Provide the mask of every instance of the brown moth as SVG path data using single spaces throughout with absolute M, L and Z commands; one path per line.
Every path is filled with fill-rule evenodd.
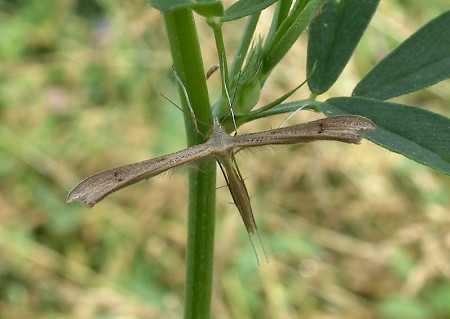
M 306 143 L 321 140 L 334 140 L 342 142 L 358 144 L 362 138 L 364 133 L 375 128 L 375 124 L 370 120 L 364 117 L 353 115 L 341 115 L 276 129 L 253 133 L 231 136 L 227 134 L 220 124 L 216 121 L 213 126 L 211 136 L 208 141 L 203 144 L 192 146 L 177 152 L 147 160 L 99 172 L 86 178 L 77 184 L 69 193 L 67 197 L 67 202 L 78 201 L 87 206 L 92 207 L 108 195 L 120 189 L 178 166 L 212 156 L 216 158 L 221 167 L 231 194 L 249 234 L 256 232 L 256 226 L 247 189 L 237 166 L 234 155 L 239 150 L 269 145 Z

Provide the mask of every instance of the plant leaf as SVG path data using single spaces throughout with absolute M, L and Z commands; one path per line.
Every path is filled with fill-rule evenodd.
M 268 109 L 262 111 L 256 110 L 244 115 L 236 115 L 236 121 L 239 123 L 247 123 L 254 120 L 280 114 L 287 113 L 294 113 L 300 110 L 309 110 L 318 111 L 318 108 L 316 106 L 317 102 L 309 99 L 305 99 L 307 100 L 302 100 L 284 103 L 280 104 Z
M 308 84 L 311 91 L 316 94 L 320 94 L 328 90 L 337 79 L 346 65 L 378 6 L 379 0 L 367 0 L 363 1 L 359 0 L 333 0 L 324 5 L 319 16 L 311 22 L 309 31 L 307 65 L 308 79 Z
M 341 114 L 354 114 L 364 116 L 370 119 L 377 125 L 376 129 L 366 134 L 367 138 L 377 144 L 394 152 L 399 153 L 415 161 L 433 168 L 445 174 L 450 175 L 450 119 L 440 115 L 415 106 L 386 102 L 377 100 L 358 97 L 340 97 L 338 98 L 331 98 L 324 103 L 320 103 L 320 108 L 327 116 Z
M 300 10 L 293 9 L 290 16 L 282 23 L 267 46 L 267 51 L 263 67 L 263 74 L 268 74 L 286 54 L 319 10 L 328 0 L 309 0 L 305 6 Z M 293 13 L 296 16 L 292 16 Z
M 432 20 L 422 27 L 393 51 L 372 69 L 359 83 L 355 88 L 352 94 L 354 96 L 370 97 L 380 99 L 387 99 L 424 88 L 450 77 L 450 11 L 448 11 Z
M 222 22 L 234 20 L 248 16 L 260 11 L 266 8 L 279 0 L 240 0 L 232 5 L 226 9 L 224 14 L 221 18 Z
M 270 28 L 266 36 L 266 43 L 270 43 L 275 33 L 283 22 L 285 21 L 289 14 L 293 1 L 294 0 L 279 0 L 273 15 Z
M 190 8 L 195 11 L 199 15 L 207 17 L 216 16 L 222 16 L 224 12 L 223 5 L 221 1 L 215 0 L 204 2 L 199 3 L 192 0 L 173 0 L 169 1 L 163 0 L 149 0 L 150 5 L 154 7 L 164 13 L 173 10 L 183 8 Z

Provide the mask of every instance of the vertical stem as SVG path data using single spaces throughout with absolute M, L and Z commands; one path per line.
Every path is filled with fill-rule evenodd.
M 184 318 L 194 318 L 203 319 L 209 318 L 211 301 L 214 236 L 216 168 L 214 160 L 203 160 L 198 169 L 189 173 L 189 200 L 186 269 L 185 300 L 185 311 Z M 174 67 L 185 87 L 196 117 L 199 121 L 198 126 L 201 132 L 197 133 L 187 106 L 184 95 L 180 88 L 180 95 L 185 111 L 185 118 L 187 133 L 187 138 L 190 146 L 204 141 L 211 127 L 206 124 L 212 122 L 211 112 L 199 43 L 192 12 L 188 9 L 179 9 L 164 14 Z
M 221 103 L 219 112 L 214 111 L 214 115 L 218 117 L 229 112 L 229 108 L 230 106 L 227 99 L 227 94 L 226 90 L 231 88 L 229 84 L 228 67 L 227 57 L 226 55 L 222 32 L 222 23 L 214 18 L 207 18 L 208 25 L 212 28 L 214 34 L 216 46 L 219 62 L 222 81 L 222 95 L 220 99 L 221 101 L 225 101 L 227 103 Z

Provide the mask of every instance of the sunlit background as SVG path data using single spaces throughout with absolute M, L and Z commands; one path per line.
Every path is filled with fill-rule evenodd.
M 77 181 L 97 171 L 173 152 L 185 147 L 183 115 L 160 95 L 178 101 L 176 86 L 171 71 L 171 62 L 162 15 L 143 1 L 65 1 L 17 0 L 0 2 L 0 318 L 182 318 L 186 237 L 187 169 L 157 177 L 122 190 L 89 210 L 76 203 L 65 204 L 65 195 Z M 216 241 L 212 318 L 450 318 L 450 178 L 364 140 L 360 146 L 328 142 L 240 153 L 238 162 L 252 197 L 252 205 L 269 262 L 258 266 L 244 226 L 220 175 L 218 179 Z M 355 85 L 372 66 L 427 21 L 448 9 L 448 0 L 426 1 L 383 1 L 349 64 L 336 84 L 319 101 L 334 96 L 348 96 Z M 276 69 L 264 88 L 259 105 L 265 105 L 305 80 L 306 34 Z M 423 107 L 450 117 L 450 82 L 446 81 L 427 89 L 394 100 Z M 212 33 L 202 17 L 196 17 L 206 69 L 218 62 Z M 238 41 L 244 20 L 224 25 L 224 34 L 230 58 Z M 244 125 L 239 132 L 250 132 L 278 126 L 286 116 L 279 116 Z M 209 81 L 212 103 L 220 91 L 220 79 L 216 73 Z M 272 10 L 263 11 L 258 31 L 263 35 L 269 26 Z M 300 112 L 289 124 L 320 118 L 319 114 Z M 310 93 L 305 85 L 292 99 L 306 98 Z

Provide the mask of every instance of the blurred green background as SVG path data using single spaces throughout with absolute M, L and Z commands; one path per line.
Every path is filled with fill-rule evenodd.
M 161 97 L 161 93 L 177 102 L 176 86 L 171 75 L 171 62 L 162 16 L 144 1 L 2 0 L 0 7 L 0 318 L 182 318 L 186 230 L 186 173 L 166 174 L 119 191 L 89 211 L 77 203 L 65 204 L 65 195 L 77 181 L 97 171 L 161 155 L 185 147 L 182 114 Z M 226 188 L 217 190 L 217 221 L 212 318 L 450 318 L 450 178 L 363 140 L 360 146 L 326 142 L 239 155 L 239 164 L 251 194 L 255 215 L 270 262 L 258 267 L 243 224 Z M 372 65 L 423 24 L 449 8 L 448 0 L 427 2 L 383 0 L 357 51 L 338 82 L 325 97 L 347 95 Z M 263 91 L 261 106 L 303 82 L 306 41 L 304 35 L 274 72 Z M 450 83 L 446 81 L 427 89 L 395 100 L 422 106 L 449 117 Z M 212 34 L 201 17 L 197 19 L 206 68 L 217 62 Z M 224 34 L 231 56 L 244 21 L 225 24 Z M 256 131 L 280 125 L 283 116 L 244 125 L 240 132 Z M 221 88 L 217 73 L 209 81 L 212 102 Z M 272 10 L 263 11 L 259 33 L 267 31 Z M 301 112 L 290 124 L 318 118 L 317 114 Z M 294 98 L 306 98 L 309 93 L 305 86 Z M 218 186 L 224 186 L 223 178 L 219 177 Z

